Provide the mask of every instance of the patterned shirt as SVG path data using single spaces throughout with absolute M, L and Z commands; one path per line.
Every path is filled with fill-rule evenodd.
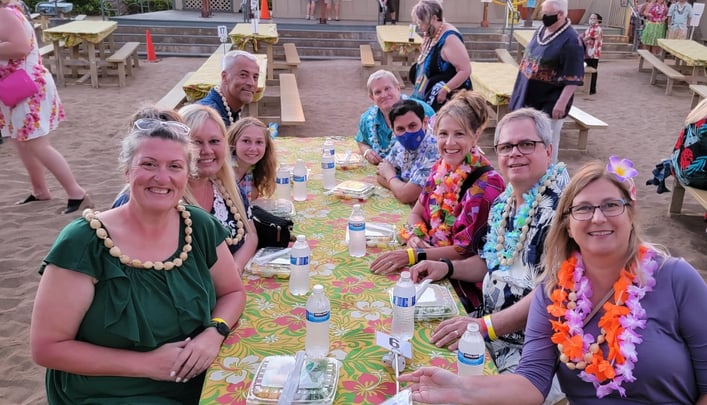
M 389 128 L 383 113 L 375 104 L 367 109 L 360 117 L 359 126 L 355 139 L 359 143 L 363 143 L 371 147 L 377 154 L 383 158 L 387 157 L 396 141 L 391 128 Z M 424 107 L 425 114 L 428 118 L 433 116 L 435 112 L 430 106 L 421 101 L 413 99 Z M 407 96 L 402 95 L 400 99 L 407 99 Z
M 524 54 L 515 83 L 510 103 L 510 110 L 514 111 L 524 107 L 530 107 L 544 112 L 551 116 L 553 109 L 565 86 L 570 85 L 582 86 L 584 74 L 584 48 L 582 42 L 574 28 L 568 23 L 556 32 L 541 40 L 545 27 L 540 27 L 533 36 Z M 566 107 L 565 117 L 571 107 L 573 99 L 571 97 Z
M 504 180 L 498 172 L 492 170 L 483 174 L 466 192 L 462 199 L 454 208 L 455 221 L 452 227 L 452 241 L 454 246 L 463 249 L 468 252 L 472 249 L 476 234 L 485 227 L 488 219 L 488 214 L 492 203 L 505 188 Z M 436 188 L 434 176 L 439 165 L 439 161 L 432 169 L 420 195 L 419 202 L 424 209 L 423 214 L 423 221 L 429 227 L 431 220 L 431 211 L 438 208 L 436 202 L 431 198 Z M 481 159 L 481 166 L 491 166 L 486 156 L 480 155 L 476 158 Z
M 437 147 L 436 139 L 430 127 L 417 150 L 409 151 L 396 141 L 385 160 L 393 166 L 403 182 L 410 183 L 422 187 L 424 186 L 430 174 L 431 169 L 439 158 L 439 151 Z
M 670 17 L 670 29 L 681 29 L 686 30 L 687 28 L 688 19 L 691 17 L 692 12 L 692 8 L 690 4 L 686 2 L 685 4 L 681 5 L 679 3 L 675 3 L 671 5 L 668 11 L 668 17 Z
M 586 57 L 590 59 L 600 59 L 603 42 L 603 30 L 599 24 L 594 24 L 586 29 L 582 37 L 584 44 L 586 48 Z

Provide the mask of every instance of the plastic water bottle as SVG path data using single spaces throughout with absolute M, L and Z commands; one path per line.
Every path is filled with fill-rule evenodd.
M 414 333 L 414 318 L 416 295 L 416 290 L 408 271 L 403 271 L 398 282 L 395 286 L 393 292 L 393 304 L 392 335 L 397 337 L 401 340 L 407 340 L 411 339 Z
M 365 218 L 362 210 L 360 204 L 354 204 L 352 212 L 349 218 L 348 226 L 349 244 L 349 254 L 353 257 L 361 257 L 365 256 L 366 252 L 365 223 Z
M 333 156 L 335 156 L 335 149 L 333 141 L 329 138 L 326 138 L 322 149 L 323 153 L 329 153 Z
M 290 252 L 290 268 L 289 289 L 291 294 L 296 295 L 305 295 L 309 290 L 309 283 L 310 261 L 311 251 L 304 235 L 298 235 L 296 241 L 293 245 Z
M 295 201 L 306 201 L 307 197 L 307 170 L 303 160 L 301 159 L 297 159 L 296 164 L 294 168 L 293 175 L 293 192 Z
M 277 169 L 276 176 L 276 198 L 281 199 L 290 200 L 290 171 L 285 167 L 281 166 Z
M 479 324 L 472 322 L 467 325 L 467 329 L 459 341 L 457 357 L 458 371 L 458 376 L 477 375 L 482 375 L 484 366 L 485 356 L 485 345 L 484 340 L 479 331 Z
M 322 156 L 322 160 L 321 164 L 323 180 L 323 188 L 328 190 L 333 189 L 336 185 L 335 170 L 335 166 L 334 155 L 329 151 L 325 150 Z
M 330 342 L 329 337 L 330 303 L 324 292 L 324 287 L 318 284 L 313 287 L 313 292 L 308 299 L 306 305 L 306 326 L 305 351 L 308 357 L 315 358 L 320 358 L 325 357 L 329 354 Z

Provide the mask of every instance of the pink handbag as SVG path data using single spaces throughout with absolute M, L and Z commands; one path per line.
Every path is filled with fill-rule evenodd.
M 0 80 L 0 102 L 11 108 L 15 107 L 20 102 L 30 97 L 39 91 L 39 87 L 37 85 L 30 77 L 25 70 L 19 69 Z

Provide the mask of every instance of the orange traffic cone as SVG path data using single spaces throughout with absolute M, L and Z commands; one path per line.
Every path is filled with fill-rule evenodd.
M 151 35 L 149 30 L 146 30 L 146 38 L 147 58 L 148 62 L 157 62 L 157 59 L 152 40 Z
M 262 0 L 261 2 L 260 19 L 263 20 L 267 20 L 271 19 L 270 13 L 269 11 L 268 0 Z

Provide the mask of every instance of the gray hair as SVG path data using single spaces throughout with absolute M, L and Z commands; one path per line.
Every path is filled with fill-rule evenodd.
M 552 128 L 551 121 L 547 114 L 541 111 L 530 108 L 522 108 L 507 114 L 499 121 L 496 127 L 494 138 L 494 145 L 498 145 L 501 132 L 504 126 L 511 121 L 523 119 L 531 119 L 535 124 L 535 129 L 540 139 L 546 147 L 552 144 Z
M 258 59 L 252 54 L 246 51 L 240 50 L 234 50 L 225 54 L 222 60 L 222 71 L 227 71 L 231 69 L 235 63 L 238 57 L 244 57 L 258 64 Z
M 432 17 L 436 16 L 439 21 L 443 21 L 443 8 L 441 0 L 421 0 L 412 8 L 411 15 L 413 22 L 417 24 L 422 23 L 431 23 Z
M 156 138 L 173 141 L 178 143 L 184 148 L 184 154 L 188 167 L 188 175 L 193 176 L 197 174 L 196 161 L 196 154 L 192 145 L 189 132 L 183 132 L 175 130 L 169 127 L 169 124 L 175 121 L 164 121 L 154 120 L 163 124 L 149 130 L 139 129 L 133 127 L 125 138 L 121 141 L 121 150 L 118 157 L 119 167 L 123 173 L 127 173 L 132 167 L 133 161 L 138 149 L 145 140 Z
M 371 88 L 373 81 L 384 78 L 388 79 L 397 86 L 401 85 L 400 84 L 396 77 L 392 72 L 386 70 L 380 69 L 382 70 L 378 70 L 370 75 L 367 82 L 367 87 L 369 95 L 372 95 L 372 90 Z
M 568 12 L 568 1 L 566 0 L 545 0 L 544 4 L 550 4 L 552 5 L 554 10 L 561 12 L 566 16 L 567 16 Z

